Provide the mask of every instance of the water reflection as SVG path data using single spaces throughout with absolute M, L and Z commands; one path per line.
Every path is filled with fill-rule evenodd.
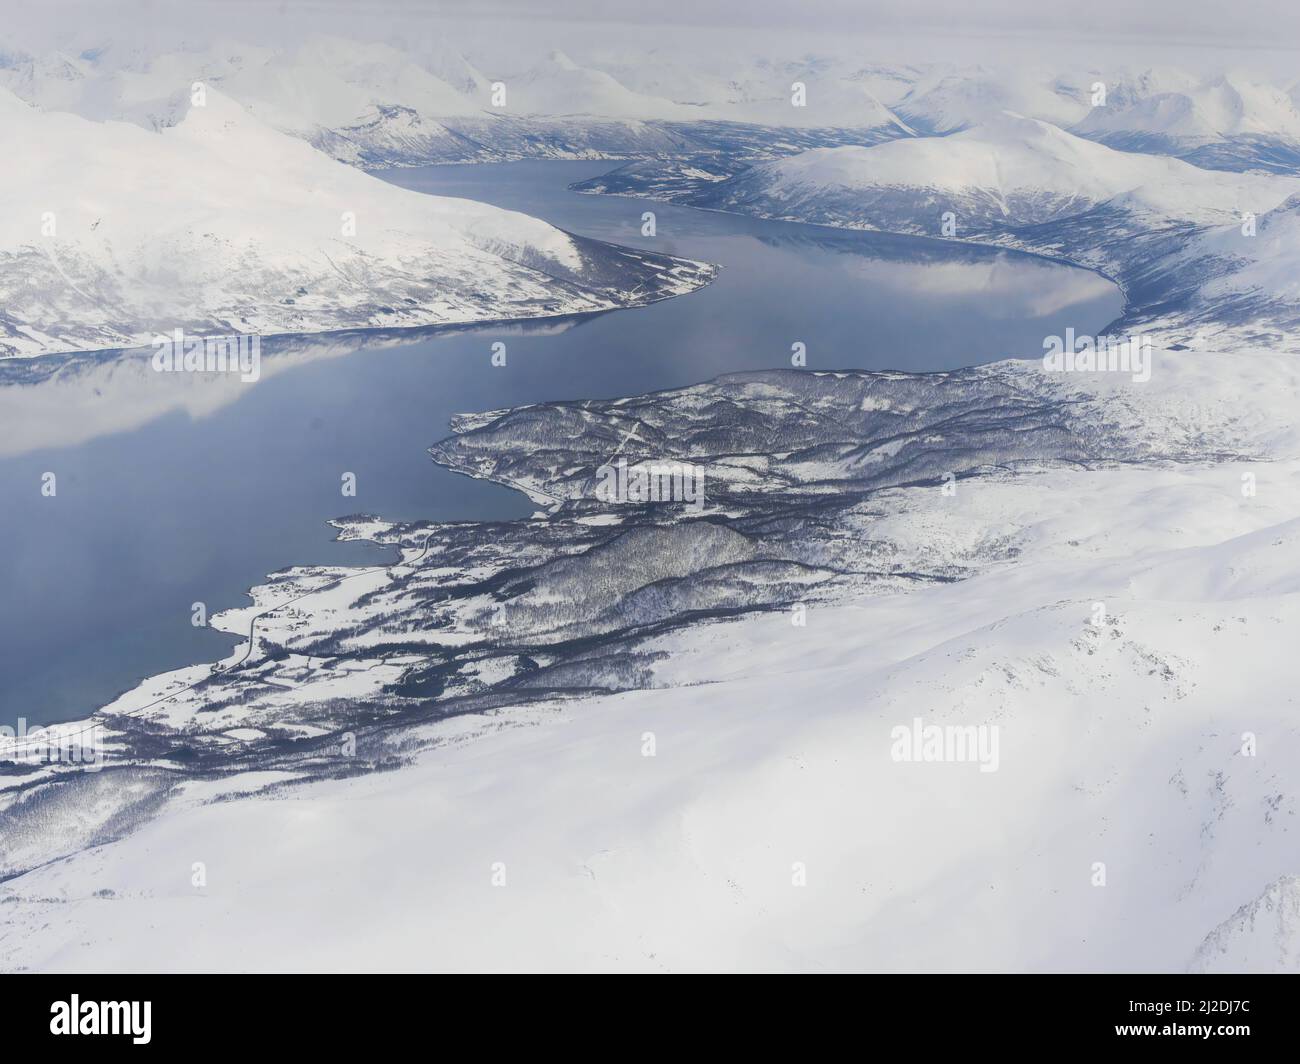
M 0 554 L 0 720 L 44 721 L 82 716 L 146 674 L 221 656 L 231 640 L 189 624 L 193 602 L 213 611 L 239 602 L 246 587 L 286 564 L 374 560 L 374 547 L 332 544 L 328 519 L 360 511 L 397 519 L 490 520 L 524 516 L 532 507 L 516 492 L 437 469 L 425 453 L 455 414 L 551 400 L 625 395 L 689 384 L 728 372 L 788 365 L 792 342 L 805 343 L 810 368 L 942 369 L 1041 351 L 1042 337 L 1070 326 L 1095 333 L 1119 313 L 1119 293 L 1096 275 L 1021 256 L 937 242 L 757 221 L 657 204 L 659 240 L 640 238 L 641 201 L 576 195 L 564 186 L 609 165 L 549 163 L 402 171 L 395 181 L 530 211 L 584 235 L 664 250 L 724 265 L 718 279 L 704 291 L 644 308 L 522 325 L 497 324 L 391 333 L 367 332 L 263 340 L 261 380 L 152 372 L 151 349 L 0 362 L 0 529 L 8 548 Z M 357 498 L 342 497 L 339 480 L 347 471 L 357 475 Z M 39 493 L 44 471 L 59 477 L 55 499 Z M 506 344 L 506 366 L 492 365 L 492 344 Z
M 82 444 L 104 435 L 137 428 L 169 413 L 182 413 L 195 421 L 245 397 L 253 382 L 242 381 L 236 373 L 155 373 L 152 347 L 0 361 L 0 459 L 37 450 Z M 324 334 L 270 337 L 262 341 L 261 375 L 272 378 L 312 362 L 352 355 L 363 348 L 380 350 L 475 332 L 488 332 L 495 338 L 522 335 L 555 335 L 573 327 L 578 318 L 561 318 L 533 322 L 478 324 L 396 330 L 355 330 Z

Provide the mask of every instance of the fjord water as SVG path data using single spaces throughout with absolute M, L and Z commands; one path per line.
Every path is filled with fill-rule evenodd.
M 424 448 L 446 434 L 450 415 L 551 400 L 609 397 L 686 385 L 732 371 L 789 366 L 792 343 L 805 344 L 809 369 L 945 369 L 1041 352 L 1045 335 L 1098 332 L 1121 311 L 1119 291 L 1095 274 L 1026 256 L 943 243 L 755 220 L 623 198 L 585 196 L 568 191 L 567 184 L 610 170 L 609 162 L 540 162 L 404 169 L 383 176 L 410 189 L 481 200 L 530 213 L 581 235 L 722 264 L 719 279 L 702 291 L 647 307 L 537 326 L 488 326 L 448 333 L 318 338 L 281 356 L 266 342 L 263 378 L 253 385 L 150 372 L 147 353 L 0 363 L 0 624 L 0 724 L 81 718 L 149 674 L 224 656 L 235 639 L 190 623 L 195 602 L 213 612 L 245 602 L 244 592 L 270 571 L 296 564 L 376 561 L 390 556 L 367 544 L 334 544 L 328 518 L 366 512 L 393 519 L 498 520 L 527 515 L 532 505 L 508 489 L 451 474 L 433 465 Z M 492 366 L 492 344 L 506 343 L 506 366 Z M 341 495 L 341 477 L 356 474 L 356 498 Z M 42 475 L 57 475 L 57 495 L 41 495 Z M 654 211 L 656 234 L 642 236 L 645 211 Z

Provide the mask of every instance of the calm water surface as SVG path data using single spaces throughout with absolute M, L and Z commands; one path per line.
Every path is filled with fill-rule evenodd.
M 1073 325 L 1078 332 L 1099 332 L 1121 310 L 1118 290 L 1094 274 L 1033 258 L 927 241 L 754 220 L 628 199 L 577 195 L 567 184 L 609 170 L 609 163 L 542 162 L 404 170 L 385 177 L 413 189 L 477 199 L 529 213 L 583 235 L 718 263 L 725 269 L 704 291 L 641 309 L 614 312 L 531 330 L 496 326 L 450 334 L 317 340 L 278 354 L 265 343 L 262 380 L 252 385 L 149 372 L 147 357 L 107 355 L 50 360 L 39 374 L 10 362 L 0 369 L 0 679 L 0 724 L 82 717 L 150 673 L 223 656 L 235 640 L 190 624 L 191 604 L 201 601 L 212 611 L 241 603 L 246 589 L 272 570 L 302 563 L 373 561 L 385 555 L 364 544 L 334 544 L 327 519 L 361 511 L 396 519 L 502 519 L 526 515 L 533 507 L 508 489 L 453 475 L 433 465 L 424 448 L 444 435 L 451 414 L 551 400 L 626 395 L 698 382 L 731 371 L 788 366 L 792 342 L 805 343 L 810 368 L 943 369 L 1041 352 L 1043 337 Z M 41 474 L 58 474 L 57 498 L 40 496 Z M 657 237 L 640 237 L 643 211 L 657 213 Z M 357 498 L 340 496 L 342 473 L 357 474 Z M 491 344 L 507 343 L 507 367 L 491 366 Z

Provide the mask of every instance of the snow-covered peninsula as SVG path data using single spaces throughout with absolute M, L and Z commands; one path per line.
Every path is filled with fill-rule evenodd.
M 0 355 L 13 356 L 146 345 L 178 328 L 199 335 L 312 333 L 351 328 L 394 328 L 556 316 L 636 305 L 690 291 L 711 279 L 712 267 L 581 239 L 536 219 L 472 201 L 411 193 L 364 173 L 266 125 L 219 92 L 203 90 L 176 125 L 153 132 L 125 122 L 92 122 L 73 114 L 37 111 L 0 87 L 0 124 L 7 142 L 26 145 L 26 164 L 0 171 L 0 196 L 8 206 L 0 223 Z M 93 157 L 95 181 L 87 188 L 82 153 Z

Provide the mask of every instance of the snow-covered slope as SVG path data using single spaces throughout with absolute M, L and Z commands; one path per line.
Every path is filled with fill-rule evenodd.
M 455 84 L 448 82 L 394 47 L 317 36 L 292 52 L 271 53 L 216 82 L 223 92 L 238 100 L 255 115 L 276 128 L 294 134 L 346 162 L 363 165 L 391 162 L 471 158 L 490 151 L 452 131 L 448 119 L 478 121 L 489 106 L 488 82 L 467 63 L 457 66 L 449 55 L 441 58 Z
M 402 190 L 328 158 L 303 142 L 270 128 L 214 90 L 177 125 L 155 133 L 124 123 L 96 123 L 65 113 L 42 113 L 0 90 L 0 124 L 7 142 L 27 145 L 27 163 L 0 171 L 0 198 L 9 206 L 0 220 L 0 351 L 9 355 L 130 346 L 177 328 L 211 334 L 310 332 L 351 327 L 395 327 L 591 311 L 687 291 L 708 278 L 709 270 L 665 258 L 624 251 L 571 236 L 535 219 L 472 201 L 433 197 Z M 86 184 L 85 159 L 95 159 L 96 182 Z
M 1274 209 L 1260 215 L 1248 236 L 1239 224 L 1230 223 L 1202 230 L 1160 261 L 1160 271 L 1169 278 L 1188 277 L 1196 281 L 1187 287 L 1183 300 L 1165 316 L 1187 322 L 1201 345 L 1220 343 L 1225 323 L 1240 323 L 1240 330 L 1254 333 L 1260 343 L 1273 343 L 1278 349 L 1295 350 L 1295 335 L 1300 326 L 1300 193 Z
M 558 404 L 466 418 L 440 455 L 476 472 L 569 500 L 545 517 L 480 529 L 355 520 L 344 531 L 401 546 L 401 561 L 367 571 L 316 567 L 285 572 L 220 623 L 236 631 L 261 614 L 250 660 L 214 673 L 201 666 L 149 681 L 103 715 L 112 757 L 101 773 L 37 770 L 7 780 L 1 803 L 4 870 L 32 869 L 0 886 L 0 950 L 11 967 L 132 970 L 257 968 L 404 969 L 1080 970 L 1293 969 L 1300 946 L 1294 912 L 1294 670 L 1278 667 L 1300 615 L 1300 443 L 1290 411 L 1298 370 L 1285 356 L 1222 358 L 1165 354 L 1147 386 L 1084 375 L 1062 380 L 1013 362 L 945 375 L 764 372 L 634 399 Z M 640 429 L 629 453 L 705 464 L 711 511 L 684 522 L 655 507 L 618 508 L 578 489 L 631 423 Z M 894 734 L 918 718 L 938 726 L 997 728 L 997 762 L 898 760 Z M 955 470 L 955 492 L 934 472 Z
M 77 110 L 82 100 L 85 83 L 91 72 L 91 65 L 85 60 L 58 52 L 34 55 L 19 51 L 0 48 L 0 90 L 5 88 L 37 106 L 53 110 Z
M 1293 972 L 1300 970 L 1300 874 L 1286 874 L 1274 880 L 1253 900 L 1243 905 L 1209 935 L 1198 950 L 1192 966 L 1192 971 L 1229 973 L 1247 971 L 1271 970 Z
M 531 153 L 555 157 L 624 157 L 665 151 L 648 136 L 622 134 L 617 122 L 681 124 L 725 122 L 786 128 L 880 130 L 945 134 L 987 124 L 1007 110 L 1056 125 L 1125 150 L 1175 155 L 1215 169 L 1300 170 L 1300 115 L 1285 85 L 1234 72 L 1199 75 L 1172 67 L 1087 69 L 1023 64 L 906 66 L 831 55 L 767 58 L 704 54 L 691 57 L 657 47 L 627 50 L 598 49 L 583 63 L 556 49 L 534 61 L 470 63 L 449 40 L 437 34 L 391 45 L 319 35 L 294 48 L 278 50 L 226 40 L 208 47 L 153 52 L 141 46 L 100 48 L 75 57 L 57 51 L 33 56 L 14 49 L 0 55 L 0 84 L 39 106 L 101 118 L 120 118 L 154 128 L 179 121 L 190 86 L 197 80 L 216 86 L 271 124 L 299 135 L 352 163 L 405 166 L 414 162 L 514 158 Z M 504 106 L 493 99 L 492 85 L 499 82 L 507 92 Z M 803 85 L 802 107 L 792 105 L 794 85 Z M 1093 98 L 1098 85 L 1106 90 L 1102 103 Z
M 400 771 L 277 789 L 274 770 L 182 784 L 167 813 L 132 836 L 3 884 L 0 935 L 9 967 L 42 970 L 498 970 L 1063 971 L 1296 970 L 1297 939 L 1293 889 L 1284 912 L 1272 901 L 1296 866 L 1289 840 L 1297 807 L 1287 768 L 1298 755 L 1286 680 L 1271 666 L 1298 617 L 1294 595 L 1272 595 L 1226 607 L 1180 593 L 1142 602 L 1112 593 L 1122 582 L 1101 532 L 1079 537 L 1088 564 L 981 580 L 976 584 L 812 609 L 804 629 L 778 613 L 694 636 L 693 646 L 661 644 L 695 684 L 449 721 L 418 734 L 433 749 Z M 975 764 L 893 762 L 890 731 L 920 715 L 928 722 L 1000 728 L 999 770 L 984 775 Z M 1131 502 L 1157 489 L 1169 518 L 1200 511 L 1213 486 L 1148 480 L 1132 484 Z M 1254 760 L 1239 754 L 1242 730 L 1269 736 L 1267 750 Z M 1103 628 L 1089 626 L 1091 599 L 1103 592 L 1113 612 Z M 1078 499 L 1107 506 L 1121 497 L 1108 490 Z M 1249 688 L 1253 708 L 1223 698 Z M 1093 886 L 1096 863 L 1105 864 L 1105 886 Z

